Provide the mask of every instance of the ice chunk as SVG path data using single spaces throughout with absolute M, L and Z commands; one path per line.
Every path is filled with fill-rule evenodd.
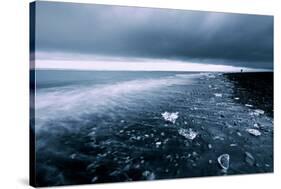
M 241 99 L 238 97 L 233 98 L 236 100 L 237 100 Z
M 247 152 L 245 152 L 245 157 L 246 155 L 245 160 L 249 165 L 253 166 L 255 162 L 255 159 L 251 153 Z
M 208 74 L 207 77 L 210 78 L 215 78 L 217 77 L 213 74 Z
M 148 180 L 154 180 L 155 178 L 155 174 L 153 172 L 147 171 L 145 171 L 141 174 Z
M 192 130 L 191 128 L 187 129 L 182 129 L 182 128 L 178 130 L 178 133 L 188 139 L 191 140 L 195 139 L 198 134 L 198 133 Z
M 93 183 L 97 181 L 98 179 L 98 177 L 96 176 L 92 178 L 91 182 Z
M 213 139 L 215 140 L 219 140 L 223 141 L 224 139 L 224 137 L 220 136 L 214 136 Z
M 255 128 L 259 128 L 259 124 L 257 123 L 255 123 L 254 126 Z
M 71 154 L 70 157 L 71 159 L 75 159 L 76 156 L 78 156 L 74 153 L 75 154 Z
M 263 110 L 257 109 L 253 111 L 258 115 L 266 113 L 263 111 Z
M 222 94 L 218 93 L 214 93 L 215 96 L 218 97 L 222 97 Z
M 177 118 L 178 120 L 179 115 L 178 117 L 179 112 L 174 112 L 168 113 L 170 112 L 165 112 L 161 114 L 163 118 L 167 121 L 172 122 L 174 125 L 176 121 Z
M 219 156 L 217 160 L 222 169 L 227 170 L 229 168 L 229 164 L 230 158 L 229 154 L 223 154 Z
M 161 145 L 161 142 L 160 141 L 155 143 L 157 148 Z
M 256 136 L 260 136 L 261 134 L 261 132 L 259 130 L 255 129 L 246 129 L 246 131 L 252 135 Z
M 249 104 L 245 104 L 246 107 L 253 107 L 253 105 Z
M 243 135 L 239 132 L 237 132 L 237 135 L 241 137 Z

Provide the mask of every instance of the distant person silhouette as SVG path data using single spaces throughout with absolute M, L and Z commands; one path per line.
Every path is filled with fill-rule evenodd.
M 243 72 L 243 69 L 239 70 L 242 72 Z

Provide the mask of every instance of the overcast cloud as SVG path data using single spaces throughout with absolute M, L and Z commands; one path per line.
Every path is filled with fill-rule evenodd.
M 37 2 L 36 7 L 36 51 L 40 52 L 77 53 L 86 55 L 90 55 L 131 58 L 149 58 L 198 62 L 212 64 L 222 64 L 247 67 L 273 69 L 273 16 L 248 15 L 194 11 L 126 7 L 83 4 L 48 2 Z

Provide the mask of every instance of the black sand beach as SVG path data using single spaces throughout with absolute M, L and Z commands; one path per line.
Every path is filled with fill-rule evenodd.
M 98 111 L 83 114 L 78 119 L 74 119 L 74 115 L 82 112 L 77 111 L 68 117 L 57 119 L 52 118 L 47 121 L 41 120 L 45 121 L 37 131 L 36 161 L 37 165 L 37 186 L 63 185 L 146 180 L 225 175 L 260 173 L 273 172 L 273 73 L 204 73 L 192 79 L 192 82 L 184 82 L 191 76 L 183 74 L 175 76 L 177 82 L 167 86 L 148 90 L 140 90 L 140 85 L 135 93 L 121 93 L 122 98 L 116 95 L 110 100 L 111 108 L 99 106 Z M 217 161 L 222 154 L 229 157 L 229 161 L 223 159 L 222 165 Z M 131 85 L 126 84 L 127 88 L 135 86 L 140 82 Z M 85 96 L 96 94 L 92 91 Z M 51 104 L 48 108 L 54 113 Z M 141 85 L 148 84 L 149 81 L 141 83 Z M 108 96 L 99 96 L 100 100 Z M 72 103 L 80 104 L 72 99 Z M 51 88 L 49 93 L 53 95 Z M 79 96 L 79 100 L 84 98 Z
M 273 72 L 252 72 L 250 73 L 241 73 L 223 74 L 235 85 L 234 88 L 234 96 L 238 96 L 241 98 L 237 101 L 243 104 L 247 104 L 248 103 L 252 104 L 256 107 L 262 109 L 271 117 L 273 117 Z

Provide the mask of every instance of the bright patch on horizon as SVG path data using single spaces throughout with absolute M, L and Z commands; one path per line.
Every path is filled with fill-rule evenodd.
M 86 60 L 81 61 L 75 60 L 35 60 L 36 69 L 62 69 L 81 70 L 85 70 L 108 71 L 174 71 L 207 72 L 240 72 L 242 68 L 244 72 L 245 71 L 264 71 L 264 69 L 257 69 L 242 67 L 238 67 L 227 65 L 219 65 L 200 63 L 184 62 L 180 61 L 164 60 L 147 60 L 139 61 L 141 60 L 135 61 L 123 61 L 117 60 L 119 61 L 109 60 L 92 60 L 94 61 Z

